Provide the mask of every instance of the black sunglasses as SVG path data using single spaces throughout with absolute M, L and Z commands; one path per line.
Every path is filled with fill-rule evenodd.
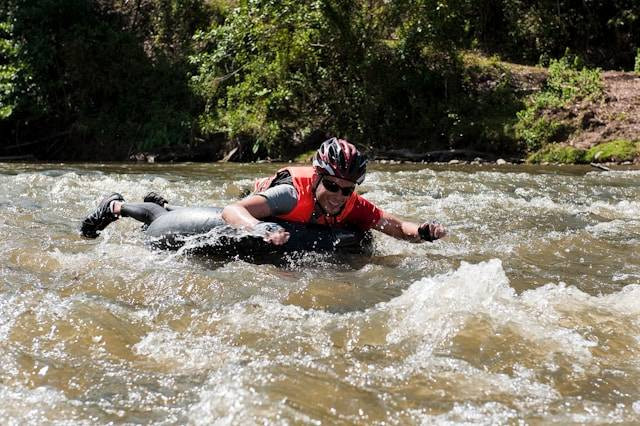
M 326 179 L 322 179 L 321 181 L 323 185 L 329 192 L 333 192 L 334 193 L 339 191 L 341 192 L 343 196 L 347 196 L 351 195 L 354 191 L 355 190 L 355 186 L 346 187 L 342 187 L 335 183 Z

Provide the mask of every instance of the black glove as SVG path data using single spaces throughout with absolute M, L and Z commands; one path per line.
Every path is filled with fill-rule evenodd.
M 431 234 L 430 223 L 428 222 L 424 222 L 418 229 L 418 233 L 421 239 L 425 241 L 432 242 L 437 239 Z

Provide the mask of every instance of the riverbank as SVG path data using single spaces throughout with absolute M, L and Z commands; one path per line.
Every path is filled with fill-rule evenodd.
M 640 75 L 632 72 L 588 70 L 598 78 L 596 94 L 548 102 L 544 96 L 557 96 L 558 87 L 563 90 L 565 85 L 579 86 L 581 82 L 562 75 L 568 81 L 559 83 L 551 68 L 510 63 L 475 52 L 461 54 L 468 96 L 463 99 L 459 115 L 451 114 L 441 120 L 454 119 L 455 133 L 442 139 L 441 135 L 425 134 L 418 138 L 400 137 L 396 140 L 365 144 L 354 141 L 374 161 L 454 164 L 458 163 L 477 164 L 492 162 L 517 164 L 527 162 L 538 164 L 603 164 L 607 167 L 613 164 L 640 164 Z M 143 151 L 131 148 L 125 158 L 100 143 L 89 154 L 88 147 L 97 145 L 90 141 L 55 139 L 66 136 L 57 134 L 31 142 L 6 145 L 0 149 L 0 161 L 35 161 L 44 160 L 101 161 L 126 160 L 143 163 L 204 162 L 306 162 L 327 134 L 317 130 L 301 140 L 291 140 L 289 148 L 273 156 L 256 148 L 256 142 L 248 138 L 239 138 L 220 132 L 203 139 L 196 137 L 189 143 L 162 146 Z M 52 145 L 44 149 L 43 143 Z
M 578 71 L 564 68 L 562 73 L 574 73 L 569 76 L 560 76 L 564 81 L 557 82 L 559 75 L 550 76 L 549 68 L 526 66 L 488 59 L 477 55 L 469 54 L 465 57 L 468 68 L 476 68 L 476 86 L 483 86 L 488 93 L 498 87 L 504 87 L 523 105 L 520 110 L 503 111 L 499 121 L 493 124 L 493 133 L 502 128 L 499 136 L 508 140 L 507 146 L 516 147 L 523 145 L 530 129 L 521 127 L 529 125 L 543 127 L 531 130 L 538 139 L 539 149 L 514 148 L 514 152 L 488 152 L 466 149 L 456 149 L 427 152 L 412 152 L 406 149 L 375 152 L 374 159 L 385 161 L 405 161 L 459 163 L 479 163 L 483 162 L 553 164 L 599 164 L 603 166 L 640 164 L 640 75 L 633 72 L 609 71 L 592 71 L 600 80 L 597 84 L 600 88 L 596 95 L 577 95 L 565 103 L 559 94 L 551 103 L 543 99 L 545 95 L 556 96 L 553 91 L 575 90 L 573 86 L 585 83 L 576 78 Z M 534 119 L 527 122 L 522 117 L 534 103 Z M 485 117 L 496 117 L 496 112 L 489 109 L 485 111 Z M 555 79 L 551 84 L 549 78 Z
M 425 150 L 406 146 L 425 146 L 417 140 L 415 144 L 403 142 L 396 148 L 369 146 L 363 148 L 372 160 L 383 162 L 411 162 L 480 164 L 484 162 L 554 164 L 602 164 L 606 167 L 616 164 L 640 164 L 640 75 L 630 72 L 612 71 L 598 72 L 601 89 L 597 96 L 578 96 L 560 105 L 556 103 L 538 108 L 535 112 L 539 134 L 555 132 L 550 138 L 539 143 L 539 149 L 530 150 L 523 139 L 524 125 L 520 116 L 535 97 L 548 91 L 549 69 L 510 63 L 468 52 L 463 57 L 470 84 L 483 108 L 473 119 L 461 124 L 460 138 L 447 149 Z M 147 162 L 200 161 L 244 162 L 249 161 L 307 161 L 324 135 L 319 135 L 295 146 L 286 154 L 277 158 L 262 158 L 251 152 L 250 141 L 241 142 L 228 140 L 222 134 L 215 144 L 163 148 L 154 152 L 142 152 L 131 155 L 130 160 Z M 496 102 L 501 96 L 510 101 L 504 103 Z
M 540 163 L 550 162 L 561 163 L 588 163 L 592 162 L 623 163 L 640 163 L 640 75 L 631 72 L 607 71 L 602 73 L 602 95 L 594 99 L 580 99 L 558 108 L 548 108 L 540 112 L 547 119 L 550 125 L 571 130 L 553 144 L 545 146 L 529 156 L 529 161 Z
M 4 57 L 0 79 L 0 159 L 32 158 L 36 161 L 151 161 L 156 162 L 289 160 L 319 144 L 326 135 L 339 135 L 350 140 L 373 158 L 401 148 L 427 154 L 424 161 L 441 161 L 455 151 L 473 161 L 473 151 L 499 158 L 524 157 L 549 143 L 572 144 L 566 138 L 592 128 L 594 140 L 635 141 L 635 131 L 597 129 L 611 120 L 628 127 L 635 112 L 624 109 L 573 111 L 564 92 L 554 99 L 553 110 L 532 109 L 527 97 L 554 86 L 554 64 L 563 64 L 562 74 L 583 101 L 583 89 L 600 88 L 593 78 L 586 86 L 563 71 L 583 72 L 590 78 L 600 73 L 592 69 L 640 70 L 639 34 L 634 23 L 640 15 L 640 5 L 559 1 L 514 8 L 510 0 L 459 3 L 417 2 L 357 2 L 347 7 L 327 3 L 214 1 L 183 4 L 170 8 L 158 1 L 137 2 L 10 2 L 0 13 L 0 49 Z M 628 97 L 613 94 L 608 100 L 635 108 L 635 90 Z M 625 87 L 636 76 L 624 73 L 622 78 L 604 77 Z M 68 17 L 73 17 L 73 31 L 69 31 Z

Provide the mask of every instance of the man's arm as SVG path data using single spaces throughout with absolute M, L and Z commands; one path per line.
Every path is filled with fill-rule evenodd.
M 273 212 L 265 197 L 257 195 L 253 195 L 225 207 L 222 212 L 222 218 L 229 224 L 233 226 L 240 227 L 248 229 L 252 229 L 261 222 L 260 219 L 266 218 L 272 216 Z M 281 229 L 274 232 L 269 232 L 264 236 L 265 241 L 278 245 L 284 244 L 289 238 L 289 233 Z
M 402 220 L 387 212 L 383 212 L 382 216 L 374 226 L 375 229 L 393 237 L 413 242 L 433 241 L 446 236 L 446 230 L 443 225 L 435 223 L 424 223 L 420 225 L 413 222 Z

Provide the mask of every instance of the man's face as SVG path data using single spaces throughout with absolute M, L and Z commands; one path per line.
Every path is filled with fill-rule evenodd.
M 348 180 L 331 176 L 323 176 L 316 190 L 316 197 L 317 201 L 327 214 L 335 215 L 339 213 L 351 194 L 355 189 L 355 184 Z

